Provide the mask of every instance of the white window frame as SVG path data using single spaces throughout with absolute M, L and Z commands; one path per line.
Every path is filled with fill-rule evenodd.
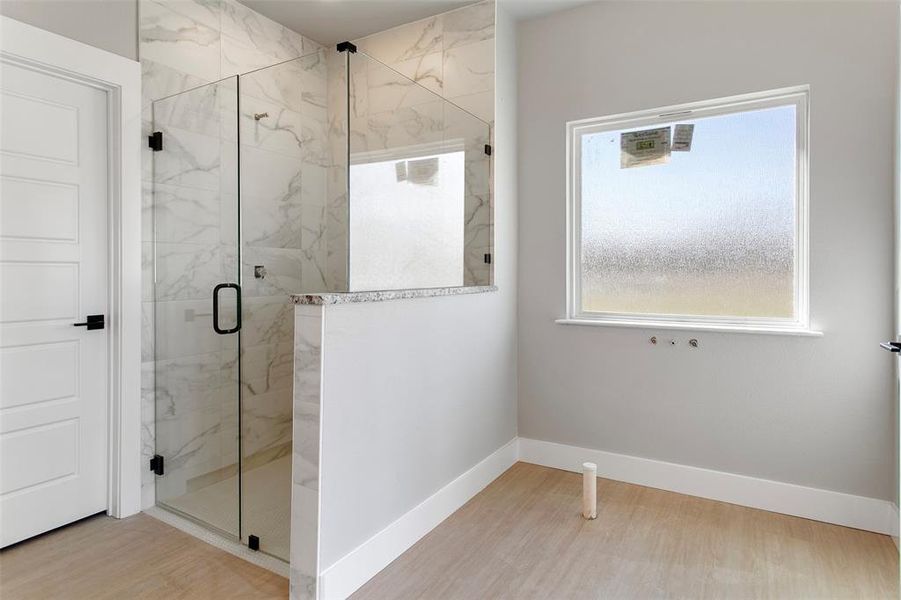
M 809 241 L 808 179 L 809 85 L 767 91 L 568 122 L 566 126 L 567 146 L 567 315 L 557 323 L 657 328 L 690 329 L 806 335 L 821 335 L 809 327 Z M 581 172 L 581 137 L 588 134 L 631 128 L 648 127 L 669 123 L 680 117 L 693 119 L 739 113 L 746 111 L 770 108 L 779 106 L 796 106 L 796 202 L 794 318 L 736 317 L 601 312 L 585 311 L 581 309 Z

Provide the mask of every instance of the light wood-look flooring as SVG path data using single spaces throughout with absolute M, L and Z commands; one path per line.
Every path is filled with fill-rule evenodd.
M 889 537 L 798 518 L 607 480 L 599 480 L 599 515 L 593 522 L 580 517 L 581 475 L 519 462 L 354 594 L 353 600 L 392 599 L 491 599 L 683 598 L 687 599 L 806 598 L 898 599 L 898 550 Z
M 141 514 L 119 521 L 102 515 L 86 519 L 0 551 L 0 599 L 5 600 L 33 600 L 238 599 L 283 599 L 288 597 L 288 580 L 203 542 L 147 515 Z
M 599 519 L 587 522 L 580 517 L 581 475 L 518 463 L 358 591 L 353 599 L 424 599 L 428 600 L 525 599 L 559 600 L 597 598 L 725 598 L 840 598 L 857 599 L 898 598 L 898 552 L 889 537 L 608 480 L 599 480 Z M 4 600 L 35 599 L 230 599 L 287 598 L 287 580 L 211 546 L 144 514 L 119 521 L 99 515 L 0 551 L 0 597 Z

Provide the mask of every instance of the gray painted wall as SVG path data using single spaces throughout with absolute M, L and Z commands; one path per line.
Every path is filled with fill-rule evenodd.
M 135 60 L 137 59 L 137 0 L 0 0 L 0 14 L 64 36 L 120 55 Z
M 894 499 L 893 358 L 877 346 L 893 333 L 893 144 L 898 46 L 897 7 L 895 3 L 682 3 L 620 2 L 594 4 L 523 23 L 519 29 L 519 124 L 520 144 L 519 435 L 889 500 Z M 718 333 L 674 332 L 679 346 L 649 345 L 649 335 L 670 336 L 663 331 L 556 325 L 565 308 L 565 126 L 566 121 L 799 84 L 811 85 L 811 312 L 813 325 L 826 333 L 820 338 Z M 685 342 L 698 336 L 702 347 L 691 351 Z

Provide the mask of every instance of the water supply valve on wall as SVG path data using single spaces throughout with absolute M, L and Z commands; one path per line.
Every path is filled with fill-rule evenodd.
M 694 349 L 698 348 L 700 344 L 698 339 L 692 337 L 688 342 L 689 347 Z M 653 336 L 649 338 L 650 344 L 654 345 L 658 345 L 658 340 L 657 336 Z M 677 340 L 670 338 L 667 343 L 671 346 L 677 345 Z
M 254 265 L 254 279 L 265 279 L 267 272 L 265 266 L 261 265 Z

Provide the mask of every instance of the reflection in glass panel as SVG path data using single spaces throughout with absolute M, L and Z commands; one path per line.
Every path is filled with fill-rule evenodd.
M 490 138 L 488 125 L 422 86 L 360 52 L 351 58 L 351 80 L 349 253 L 350 291 L 490 284 L 490 266 L 485 257 L 490 251 L 489 157 L 484 150 Z
M 357 163 L 351 167 L 350 188 L 361 192 L 352 194 L 350 253 L 352 260 L 353 286 L 359 289 L 397 289 L 409 287 L 446 287 L 463 285 L 463 207 L 464 153 L 460 151 L 415 158 Z

